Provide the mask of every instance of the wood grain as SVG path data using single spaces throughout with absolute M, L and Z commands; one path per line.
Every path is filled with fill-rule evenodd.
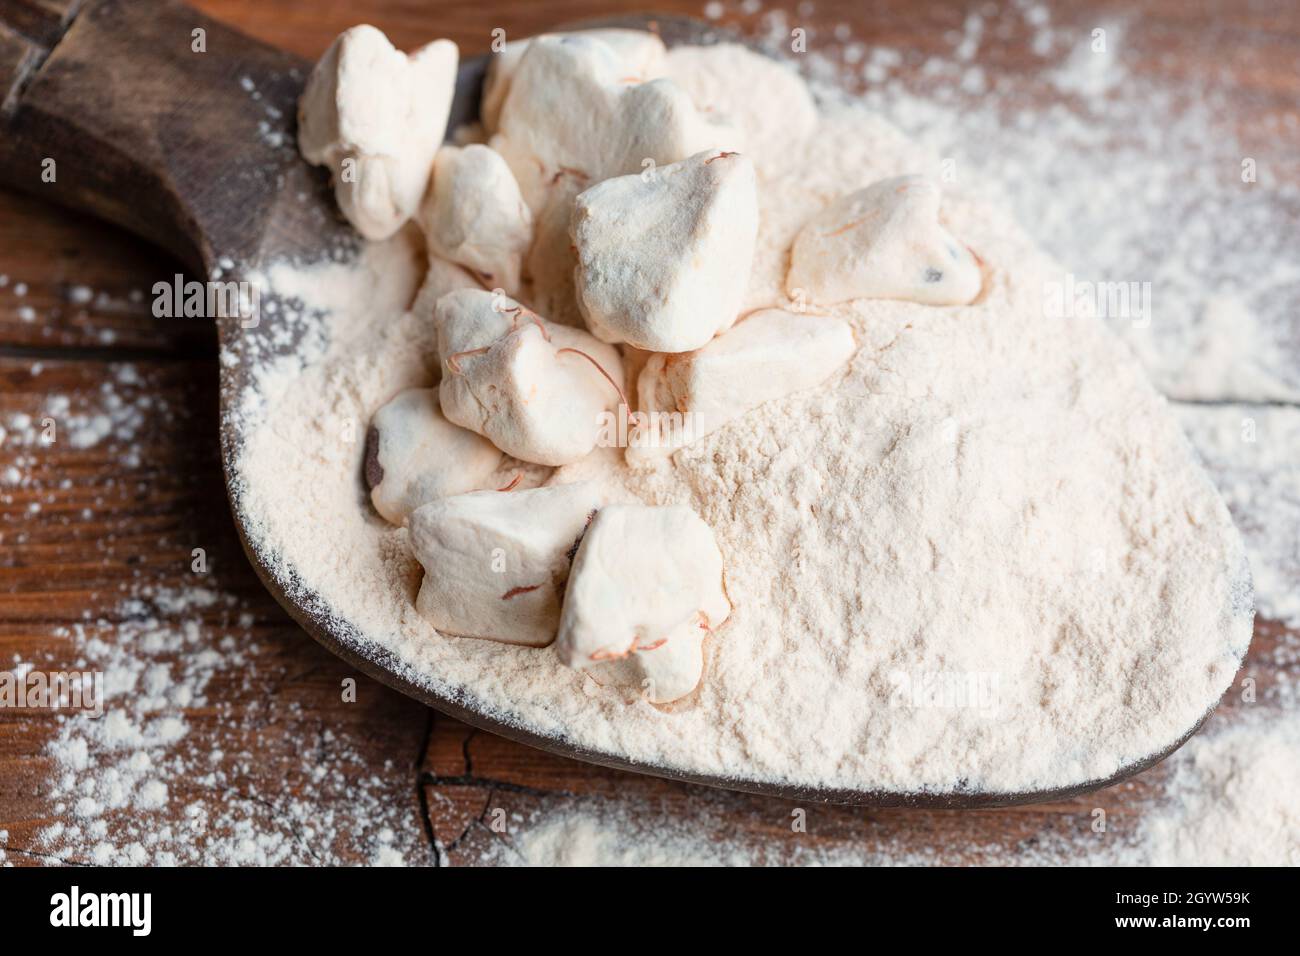
M 35 45 L 48 49 L 59 37 L 68 22 L 82 5 L 85 0 L 0 0 L 0 22 L 7 24 L 13 31 L 27 38 Z
M 154 242 L 200 274 L 209 274 L 219 258 L 250 264 L 352 241 L 326 197 L 323 176 L 300 162 L 287 135 L 266 136 L 273 120 L 277 130 L 291 123 L 307 63 L 291 54 L 253 40 L 175 0 L 86 0 L 40 65 L 13 94 L 0 141 L 0 182 L 114 223 Z
M 0 469 L 19 467 L 23 483 L 0 485 L 0 658 L 54 667 L 76 665 L 76 629 L 91 627 L 109 643 L 122 635 L 127 597 L 192 588 L 191 549 L 204 546 L 210 565 L 202 583 L 224 597 L 209 610 L 153 611 L 165 623 L 194 622 L 196 648 L 217 648 L 234 632 L 250 652 L 251 666 L 213 681 L 205 706 L 186 708 L 186 753 L 213 753 L 227 788 L 216 794 L 196 777 L 149 819 L 158 826 L 180 823 L 187 804 L 234 808 L 258 828 L 293 840 L 292 862 L 368 862 L 374 843 L 362 838 L 374 800 L 356 808 L 355 787 L 374 779 L 372 793 L 400 811 L 396 842 L 407 862 L 472 863 L 485 857 L 512 859 L 514 842 L 533 821 L 580 805 L 703 820 L 730 839 L 762 842 L 773 860 L 791 859 L 807 848 L 850 847 L 922 854 L 937 848 L 963 861 L 999 861 L 1004 851 L 1031 849 L 1054 836 L 1087 836 L 1095 807 L 1107 809 L 1115 837 L 1129 833 L 1166 770 L 1157 768 L 1128 783 L 1065 803 L 976 812 L 871 811 L 809 806 L 807 834 L 791 832 L 792 803 L 715 791 L 565 761 L 471 729 L 430 712 L 361 676 L 356 704 L 340 701 L 339 684 L 353 673 L 307 638 L 263 592 L 241 555 L 222 491 L 216 442 L 216 336 L 203 322 L 155 319 L 148 310 L 149 287 L 179 270 L 173 259 L 121 233 L 33 198 L 0 192 L 0 353 L 0 425 L 20 413 L 40 419 L 52 396 L 68 396 L 77 414 L 111 413 L 114 400 L 141 407 L 130 442 L 108 438 L 85 448 L 17 445 L 11 434 L 0 448 Z M 1057 17 L 1080 28 L 1107 14 L 1137 16 L 1136 30 L 1167 54 L 1144 61 L 1141 68 L 1174 80 L 1218 60 L 1244 64 L 1228 91 L 1244 130 L 1275 128 L 1300 99 L 1295 63 L 1300 20 L 1287 4 L 1240 5 L 1163 1 L 1140 6 L 1102 2 Z M 485 50 L 495 26 L 519 37 L 567 19 L 637 10 L 635 2 L 518 4 L 482 0 L 428 4 L 407 0 L 338 2 L 199 0 L 201 11 L 310 59 L 318 55 L 337 32 L 358 21 L 373 22 L 405 46 L 448 35 L 470 53 Z M 0 824 L 8 863 L 41 862 L 40 831 L 68 814 L 50 794 L 57 769 L 46 745 L 59 733 L 58 719 L 0 711 Z M 911 51 L 918 60 L 940 51 L 943 32 L 961 28 L 967 4 L 891 1 L 878 4 L 819 2 L 808 24 L 828 35 L 842 21 L 858 36 Z M 1282 652 L 1288 633 L 1277 623 L 1260 621 L 1246 672 L 1266 699 L 1270 688 L 1300 680 L 1300 664 Z M 986 45 L 985 68 L 1011 74 L 1031 68 L 1021 36 Z M 290 808 L 305 805 L 335 823 L 306 838 Z M 655 2 L 665 12 L 699 13 L 698 3 Z M 67 864 L 94 859 L 90 837 Z M 0 0 L 0 12 L 15 4 L 42 10 L 41 0 Z M 121 813 L 108 817 L 112 828 L 129 824 Z M 222 833 L 194 836 L 218 845 Z M 733 19 L 754 26 L 762 15 Z M 502 809 L 506 830 L 493 829 Z

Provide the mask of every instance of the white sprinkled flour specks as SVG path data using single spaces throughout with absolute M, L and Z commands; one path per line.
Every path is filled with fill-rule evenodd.
M 1088 21 L 1081 10 L 1060 25 L 1046 4 L 1014 2 L 987 16 L 974 11 L 951 43 L 950 55 L 929 57 L 919 69 L 915 54 L 871 45 L 863 67 L 847 62 L 850 45 L 814 36 L 807 55 L 795 60 L 814 76 L 862 90 L 862 100 L 950 162 L 945 171 L 954 181 L 1007 205 L 1040 243 L 1071 270 L 1078 282 L 1125 284 L 1136 291 L 1127 307 L 1115 308 L 1107 296 L 1100 311 L 1139 355 L 1158 387 L 1173 398 L 1300 402 L 1300 336 L 1293 318 L 1300 309 L 1300 262 L 1294 254 L 1294 237 L 1300 228 L 1300 165 L 1293 145 L 1300 136 L 1300 117 L 1292 110 L 1262 116 L 1243 134 L 1240 113 L 1226 93 L 1233 80 L 1230 57 L 1198 57 L 1199 69 L 1168 81 L 1150 69 L 1166 53 L 1168 41 L 1140 18 Z M 970 38 L 995 22 L 999 30 L 1023 36 L 1039 59 L 1038 68 L 1002 75 L 995 86 L 976 81 L 981 68 L 970 61 Z M 789 22 L 774 11 L 765 34 L 770 43 L 787 48 Z
M 1249 709 L 1192 740 L 1177 756 L 1159 799 L 1142 818 L 1135 838 L 1113 852 L 1115 864 L 1167 866 L 1219 865 L 1224 866 L 1267 865 L 1300 866 L 1300 756 L 1300 709 L 1279 713 Z
M 125 364 L 118 367 L 114 381 L 104 381 L 95 395 L 78 397 L 77 402 L 70 394 L 56 393 L 46 396 L 39 416 L 35 417 L 26 413 L 14 413 L 8 419 L 5 441 L 12 446 L 41 447 L 65 441 L 74 449 L 85 450 L 108 440 L 127 445 L 136 438 L 146 418 L 149 400 L 143 404 L 119 391 L 117 385 L 133 386 L 138 384 L 138 377 L 133 365 Z
M 1104 324 L 1081 314 L 1044 318 L 1044 290 L 1066 281 L 1001 207 L 980 201 L 961 179 L 944 187 L 943 223 L 985 262 L 985 291 L 973 305 L 944 308 L 866 299 L 825 309 L 850 324 L 861 349 L 843 372 L 814 388 L 759 407 L 676 454 L 665 468 L 631 471 L 612 448 L 556 472 L 553 481 L 593 479 L 650 504 L 687 504 L 710 526 L 722 552 L 733 616 L 706 644 L 709 666 L 698 690 L 667 712 L 585 685 L 548 650 L 447 638 L 418 616 L 412 600 L 421 577 L 405 535 L 369 511 L 360 480 L 361 430 L 339 424 L 363 422 L 404 387 L 430 386 L 431 323 L 404 310 L 420 280 L 418 239 L 408 234 L 369 248 L 361 263 L 280 276 L 314 312 L 312 348 L 303 358 L 259 368 L 258 387 L 240 403 L 247 440 L 235 467 L 238 501 L 250 536 L 284 585 L 322 596 L 363 643 L 394 652 L 413 678 L 495 716 L 593 748 L 696 772 L 851 788 L 1030 790 L 1100 779 L 1175 742 L 1211 708 L 1234 676 L 1250 635 L 1250 610 L 1241 541 L 1163 402 Z M 783 142 L 783 163 L 758 165 L 761 227 L 745 309 L 792 306 L 785 293 L 787 250 L 804 224 L 833 200 L 880 179 L 912 172 L 942 176 L 942 160 L 869 110 L 828 97 L 806 140 Z M 718 99 L 717 112 L 785 111 L 780 95 L 756 101 L 737 83 L 696 85 Z M 746 61 L 724 49 L 670 56 L 670 72 L 708 69 L 713 55 L 740 69 Z
M 1198 449 L 1243 533 L 1250 559 L 1260 615 L 1282 621 L 1292 628 L 1300 627 L 1300 408 L 1258 405 L 1181 405 L 1178 416 L 1194 446 Z
M 399 761 L 385 759 L 373 729 L 356 736 L 345 707 L 365 707 L 377 700 L 362 689 L 361 702 L 318 711 L 323 698 L 297 683 L 287 651 L 302 638 L 263 643 L 249 578 L 236 590 L 207 575 L 201 584 L 159 584 L 176 570 L 146 560 L 120 571 L 112 583 L 120 597 L 83 611 L 84 620 L 49 631 L 47 660 L 14 662 L 0 669 L 97 671 L 103 673 L 103 717 L 73 711 L 35 718 L 46 742 L 35 797 L 47 822 L 5 846 L 3 862 L 130 864 L 308 864 L 428 862 L 433 858 L 411 794 L 409 761 L 417 748 L 418 722 Z M 147 455 L 158 454 L 159 420 L 173 421 L 186 413 L 159 397 L 140 368 L 122 362 L 92 391 L 69 390 L 33 396 L 32 412 L 7 412 L 1 426 L 0 504 L 33 499 L 28 509 L 76 537 L 91 529 L 85 560 L 112 553 L 124 525 L 105 499 L 124 495 L 132 501 L 150 489 L 135 471 Z M 61 498 L 75 500 L 87 472 L 50 468 L 64 454 L 113 463 L 79 508 L 60 511 Z M 32 519 L 10 507 L 0 533 L 6 547 L 23 545 Z M 174 511 L 179 526 L 192 532 L 194 513 Z M 141 534 L 137 511 L 130 510 L 126 534 Z M 203 506 L 221 501 L 218 483 Z M 227 552 L 232 567 L 239 549 L 227 541 Z M 57 437 L 51 442 L 46 420 L 54 422 Z M 175 543 L 159 539 L 160 553 Z M 332 687 L 323 701 L 339 700 Z
M 1157 793 L 1136 805 L 1142 814 L 1136 824 L 1094 833 L 1090 812 L 1060 818 L 1066 828 L 1040 834 L 1028 843 L 1004 844 L 982 840 L 925 848 L 895 829 L 896 836 L 870 840 L 867 846 L 848 840 L 738 836 L 727 815 L 693 804 L 689 814 L 668 815 L 654 807 L 615 799 L 561 806 L 541 811 L 513 825 L 509 839 L 490 844 L 471 864 L 526 866 L 915 866 L 960 864 L 1062 866 L 1189 866 L 1300 865 L 1300 808 L 1294 797 L 1300 790 L 1300 713 L 1276 714 L 1249 710 L 1212 724 L 1166 764 Z M 816 833 L 819 813 L 809 809 L 810 833 Z M 774 823 L 782 814 L 772 808 Z
M 119 609 L 121 620 L 75 626 L 67 634 L 79 662 L 104 673 L 104 715 L 98 719 L 79 713 L 62 716 L 47 751 L 56 764 L 47 798 L 59 820 L 40 831 L 28 853 L 54 862 L 87 859 L 101 865 L 180 864 L 232 865 L 327 864 L 358 859 L 401 866 L 409 849 L 425 842 L 408 807 L 394 799 L 390 781 L 357 776 L 353 765 L 366 766 L 342 736 L 326 730 L 315 746 L 297 746 L 299 766 L 284 767 L 285 775 L 303 779 L 299 793 L 287 787 L 258 789 L 278 736 L 256 702 L 231 703 L 232 696 L 245 697 L 262 652 L 234 595 L 201 587 L 164 591 L 145 586 Z M 207 710 L 216 715 L 197 729 L 190 714 Z M 262 705 L 294 707 L 273 698 Z M 212 622 L 230 620 L 222 634 Z

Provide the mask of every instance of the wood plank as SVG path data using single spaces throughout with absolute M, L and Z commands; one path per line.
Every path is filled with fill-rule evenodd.
M 42 58 L 42 50 L 34 43 L 0 23 L 0 121 L 12 112 L 22 89 Z
M 122 231 L 31 197 L 0 191 L 0 320 L 0 349 L 17 347 L 40 350 L 188 356 L 215 355 L 216 332 L 209 321 L 189 319 L 158 320 L 151 314 L 153 283 L 171 280 L 181 269 L 170 257 Z
M 29 39 L 35 44 L 47 49 L 55 44 L 68 23 L 84 4 L 86 0 L 0 0 L 0 24 Z
M 0 830 L 10 831 L 4 850 L 14 863 L 33 863 L 50 851 L 62 862 L 91 862 L 100 843 L 116 847 L 109 861 L 126 862 L 119 850 L 169 826 L 180 835 L 195 812 L 211 823 L 213 832 L 191 836 L 179 859 L 257 859 L 257 849 L 241 845 L 239 827 L 251 824 L 279 862 L 369 863 L 376 855 L 379 828 L 393 830 L 392 847 L 411 863 L 432 860 L 415 781 L 428 718 L 421 706 L 359 675 L 310 640 L 266 594 L 245 561 L 227 507 L 215 441 L 216 373 L 212 360 L 120 363 L 44 360 L 38 372 L 26 361 L 0 358 L 0 421 L 11 427 L 15 415 L 56 418 L 59 436 L 53 444 L 21 439 L 12 426 L 0 451 L 0 475 L 15 465 L 20 482 L 0 484 L 0 658 L 53 671 L 105 666 L 109 680 L 125 665 L 169 668 L 177 674 L 238 650 L 244 662 L 237 668 L 212 664 L 203 702 L 163 709 L 182 720 L 188 731 L 175 745 L 147 752 L 173 769 L 158 775 L 171 789 L 164 807 L 112 810 L 85 822 L 83 835 L 43 844 L 37 837 L 57 821 L 77 820 L 57 782 L 68 770 L 47 751 L 64 729 L 59 716 L 0 710 Z M 158 634 L 184 637 L 183 645 L 152 652 L 120 645 L 143 637 L 142 620 L 156 621 Z M 116 422 L 113 435 L 79 448 L 70 440 L 101 414 Z M 358 681 L 356 703 L 341 699 L 344 678 Z M 207 572 L 194 573 L 192 551 L 205 548 Z M 126 758 L 103 750 L 104 766 L 118 768 Z M 193 602 L 196 585 L 211 591 L 211 602 Z M 109 824 L 108 834 L 94 837 L 90 827 L 99 819 Z M 118 702 L 131 715 L 131 696 Z M 53 411 L 66 396 L 68 412 Z

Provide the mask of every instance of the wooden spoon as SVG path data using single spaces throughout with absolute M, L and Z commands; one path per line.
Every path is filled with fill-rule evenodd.
M 277 258 L 314 259 L 349 255 L 359 247 L 354 233 L 338 215 L 324 170 L 308 167 L 297 155 L 293 132 L 297 101 L 311 65 L 289 54 L 259 43 L 178 3 L 137 0 L 13 0 L 0 5 L 0 182 L 98 216 L 151 240 L 203 277 L 222 271 L 228 279 Z M 802 800 L 888 806 L 967 808 L 1053 801 L 1104 787 L 1156 764 L 1197 731 L 1204 716 L 1177 743 L 1110 776 L 1048 791 L 917 793 L 780 786 L 753 779 L 712 776 L 647 765 L 502 723 L 461 701 L 450 699 L 413 681 L 398 659 L 330 614 L 329 596 L 304 591 L 268 564 L 245 534 L 242 503 L 232 491 L 231 504 L 245 550 L 262 581 L 295 620 L 322 645 L 374 678 L 461 721 L 545 750 L 602 765 L 696 783 Z M 240 418 L 230 413 L 251 375 L 245 363 L 221 366 L 221 439 L 228 484 L 243 436 Z M 698 21 L 677 17 L 625 17 L 577 25 L 654 29 L 670 44 L 715 42 L 723 34 Z M 476 117 L 487 57 L 462 61 L 450 129 Z M 216 319 L 223 346 L 239 337 L 258 336 L 264 353 L 289 351 L 292 343 L 275 343 L 276 323 L 246 329 L 237 316 Z

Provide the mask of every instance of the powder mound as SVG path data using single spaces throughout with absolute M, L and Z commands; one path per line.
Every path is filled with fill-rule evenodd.
M 596 480 L 614 497 L 691 507 L 712 528 L 723 557 L 733 615 L 711 643 L 707 676 L 688 701 L 666 712 L 603 689 L 563 666 L 552 651 L 454 639 L 436 632 L 413 608 L 420 577 L 404 531 L 383 523 L 366 509 L 359 478 L 364 437 L 340 440 L 339 421 L 365 421 L 398 390 L 431 385 L 424 356 L 433 351 L 429 324 L 404 311 L 422 278 L 409 264 L 420 245 L 409 233 L 370 247 L 358 264 L 274 270 L 270 280 L 308 302 L 300 354 L 260 366 L 240 407 L 247 441 L 235 454 L 236 508 L 265 566 L 288 592 L 331 611 L 338 631 L 362 653 L 396 659 L 411 679 L 480 713 L 608 754 L 696 773 L 811 786 L 909 791 L 1035 791 L 1096 781 L 1177 743 L 1211 709 L 1235 673 L 1252 633 L 1251 596 L 1240 537 L 1174 421 L 1127 349 L 1097 319 L 1045 317 L 1043 292 L 1063 271 L 1028 240 L 1006 212 L 946 187 L 942 222 L 984 262 L 984 291 L 972 305 L 944 309 L 897 301 L 859 300 L 824 310 L 849 324 L 860 348 L 841 376 L 752 410 L 650 469 L 628 469 L 620 449 L 601 449 L 536 481 Z M 760 162 L 760 230 L 744 308 L 794 308 L 784 291 L 790 246 L 803 225 L 838 198 L 883 178 L 936 171 L 939 161 L 863 107 L 827 105 L 810 136 L 775 164 Z M 785 104 L 759 96 L 750 108 L 779 116 Z

